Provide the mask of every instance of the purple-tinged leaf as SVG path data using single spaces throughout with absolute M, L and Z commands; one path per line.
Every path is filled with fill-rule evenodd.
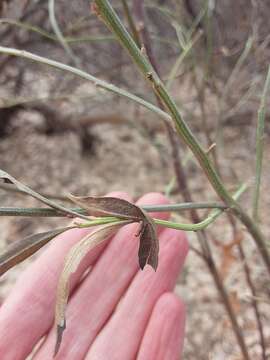
M 67 227 L 65 228 L 61 228 L 41 233 L 33 235 L 27 237 L 22 240 L 17 241 L 8 246 L 6 250 L 0 255 L 0 276 L 4 274 L 4 273 L 36 252 L 47 243 L 55 237 L 60 234 L 69 229 L 74 227 Z
M 144 216 L 143 212 L 140 208 L 126 200 L 113 197 L 89 197 L 91 196 L 80 197 L 69 195 L 70 200 L 77 204 L 86 210 L 87 210 L 89 215 L 98 217 L 107 216 L 114 216 L 123 219 L 130 219 L 134 221 L 141 221 Z
M 140 237 L 140 242 L 138 255 L 140 268 L 143 270 L 146 264 L 151 265 L 156 272 L 158 264 L 159 243 L 154 224 L 150 217 L 145 214 L 147 221 L 144 221 L 141 226 Z
M 156 270 L 158 263 L 158 256 L 159 246 L 154 224 L 149 216 L 139 207 L 125 200 L 112 197 L 77 197 L 69 194 L 69 198 L 87 211 L 90 216 L 113 216 L 122 219 L 127 219 L 141 223 L 141 230 L 139 234 L 140 238 L 140 243 L 138 257 L 139 255 L 139 263 L 142 270 L 146 264 L 150 265 Z

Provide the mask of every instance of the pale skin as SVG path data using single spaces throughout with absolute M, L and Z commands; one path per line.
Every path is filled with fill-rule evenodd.
M 159 228 L 160 252 L 157 272 L 148 266 L 142 271 L 139 269 L 137 256 L 138 246 L 138 239 L 135 235 L 138 230 L 138 224 L 131 224 L 124 227 L 110 240 L 91 251 L 84 259 L 71 280 L 71 293 L 66 314 L 67 328 L 64 333 L 61 347 L 55 359 L 63 360 L 180 360 L 184 336 L 185 310 L 183 302 L 172 292 L 188 251 L 187 239 L 182 232 L 171 229 Z M 0 352 L 2 360 L 25 360 L 36 346 L 34 360 L 52 360 L 56 336 L 54 321 L 55 297 L 58 279 L 62 268 L 65 255 L 72 246 L 91 230 L 87 229 L 73 229 L 57 237 L 27 269 L 18 280 L 10 294 L 0 309 Z M 139 199 L 138 204 L 164 204 L 168 202 L 161 194 L 151 193 Z M 125 193 L 113 193 L 109 195 L 132 201 Z M 155 218 L 168 219 L 169 214 L 155 213 Z M 91 271 L 81 279 L 82 275 L 90 266 Z

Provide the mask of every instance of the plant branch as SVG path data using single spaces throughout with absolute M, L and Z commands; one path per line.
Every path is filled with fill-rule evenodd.
M 166 129 L 171 148 L 172 161 L 177 182 L 179 192 L 182 193 L 183 199 L 188 202 L 192 202 L 184 170 L 179 152 L 179 148 L 172 125 L 165 121 L 164 120 L 165 129 Z M 133 0 L 133 7 L 136 19 L 137 26 L 139 30 L 139 34 L 141 35 L 141 41 L 139 44 L 142 49 L 145 49 L 147 56 L 155 71 L 159 76 L 159 71 L 157 62 L 152 49 L 150 37 L 147 27 L 145 23 L 145 14 L 143 4 L 143 0 Z M 159 108 L 164 111 L 165 109 L 163 104 L 160 98 L 155 94 Z M 197 215 L 193 218 L 193 222 L 199 222 Z M 194 215 L 194 211 L 192 209 L 191 213 Z
M 12 183 L 15 187 L 19 189 L 24 193 L 36 199 L 50 207 L 56 209 L 61 212 L 65 214 L 69 217 L 79 217 L 83 219 L 88 220 L 88 218 L 84 215 L 76 213 L 53 201 L 41 195 L 22 183 L 6 172 L 0 169 L 0 179 L 6 181 L 4 182 Z
M 258 213 L 259 199 L 260 195 L 261 175 L 262 171 L 263 151 L 265 120 L 265 110 L 267 91 L 269 90 L 270 82 L 270 66 L 269 66 L 262 97 L 260 107 L 258 111 L 258 121 L 256 135 L 256 169 L 255 184 L 255 188 L 253 198 L 253 215 L 254 221 L 258 222 L 259 218 Z
M 172 228 L 177 229 L 188 231 L 196 231 L 201 230 L 205 228 L 209 225 L 226 209 L 221 204 L 221 207 L 216 209 L 204 220 L 196 224 L 190 224 L 176 223 L 169 221 L 161 220 L 157 219 L 153 219 L 156 224 Z M 44 208 L 0 208 L 0 215 L 4 216 L 42 216 L 46 217 L 51 216 L 61 216 L 63 217 L 67 215 L 56 209 Z M 174 211 L 186 209 L 187 210 L 195 207 L 196 208 L 203 208 L 200 206 L 206 206 L 203 204 L 192 204 L 188 203 L 186 204 L 163 205 L 149 206 L 142 206 L 142 210 L 143 209 L 150 212 L 170 211 L 170 210 Z M 119 219 L 115 217 L 103 217 L 99 218 L 94 218 L 84 223 L 77 225 L 80 227 L 87 227 L 97 225 L 105 224 L 110 222 L 119 221 Z M 87 211 L 80 208 L 75 208 L 71 209 L 65 209 L 73 213 L 76 213 L 79 215 L 86 215 Z M 246 185 L 242 185 L 239 189 L 233 196 L 237 199 L 246 189 Z M 210 204 L 210 209 L 215 203 Z M 209 208 L 209 204 L 206 204 L 207 208 Z
M 229 208 L 227 206 L 220 203 L 212 202 L 204 202 L 200 203 L 186 203 L 163 205 L 149 205 L 141 206 L 142 209 L 148 212 L 167 212 L 171 211 L 175 212 L 188 210 L 195 209 L 220 209 L 225 210 Z M 61 212 L 54 209 L 48 208 L 27 208 L 5 207 L 0 207 L 0 216 L 23 216 L 32 217 L 65 217 L 66 215 Z M 79 214 L 87 215 L 87 210 L 80 208 L 72 208 L 68 209 Z
M 69 72 L 93 83 L 98 87 L 106 90 L 129 99 L 135 102 L 157 114 L 158 116 L 167 121 L 171 121 L 171 116 L 154 105 L 135 95 L 114 85 L 110 84 L 105 81 L 99 79 L 81 70 L 71 66 L 40 56 L 26 51 L 0 46 L 0 53 L 6 54 L 14 56 L 20 57 L 40 63 L 51 66 L 58 69 Z
M 253 307 L 255 316 L 257 323 L 258 330 L 260 342 L 261 347 L 262 357 L 263 360 L 267 360 L 266 351 L 266 346 L 261 315 L 259 309 L 256 297 L 257 297 L 257 292 L 252 280 L 251 273 L 250 269 L 246 260 L 246 259 L 245 253 L 243 247 L 240 242 L 238 245 L 238 249 L 240 254 L 241 259 L 243 263 L 246 279 L 246 281 L 250 289 L 252 295 L 251 302 L 251 303 Z
M 56 36 L 46 31 L 41 28 L 25 22 L 15 21 L 17 20 L 6 18 L 2 18 L 4 19 L 0 19 L 0 25 L 3 24 L 13 25 L 21 28 L 26 30 L 34 32 L 48 39 L 53 41 L 58 42 L 58 40 Z M 90 42 L 108 41 L 115 40 L 114 36 L 110 35 L 109 36 L 105 35 L 101 35 L 99 36 L 95 36 L 73 37 L 68 37 L 68 36 L 64 38 L 66 43 Z
M 40 194 L 44 197 L 53 199 L 67 202 L 71 202 L 69 201 L 71 200 L 64 195 L 51 194 L 49 193 L 39 192 L 39 194 Z M 2 183 L 0 183 L 0 189 L 6 191 L 8 191 L 25 195 L 25 193 L 19 189 L 14 187 L 14 186 Z
M 93 7 L 98 16 L 104 21 L 107 26 L 115 35 L 119 41 L 129 54 L 144 76 L 152 86 L 155 92 L 164 104 L 174 121 L 175 126 L 179 136 L 191 150 L 197 159 L 217 194 L 231 208 L 233 212 L 238 218 L 247 228 L 253 237 L 256 243 L 270 275 L 270 259 L 268 251 L 266 247 L 263 235 L 255 223 L 234 199 L 230 195 L 224 186 L 219 176 L 212 165 L 207 155 L 183 119 L 175 103 L 168 93 L 166 89 L 148 60 L 143 54 L 125 28 L 110 4 L 107 0 L 95 0 Z
M 156 224 L 176 229 L 188 231 L 197 231 L 205 229 L 205 228 L 213 222 L 214 222 L 217 217 L 221 215 L 224 210 L 220 209 L 214 209 L 207 218 L 200 222 L 195 224 L 183 224 L 170 222 L 170 221 L 155 219 Z M 233 196 L 233 199 L 237 200 L 241 195 L 247 188 L 248 187 L 244 184 L 237 190 Z
M 134 40 L 139 47 L 140 44 L 140 40 L 138 32 L 135 24 L 133 20 L 133 18 L 130 12 L 130 10 L 128 4 L 126 0 L 121 0 L 123 8 L 125 15 L 126 18 L 130 29 L 133 36 Z
M 75 66 L 80 67 L 80 62 L 71 48 L 66 41 L 59 27 L 55 14 L 55 0 L 48 0 L 48 9 L 50 22 L 54 32 L 59 42 L 62 46 L 64 49 L 66 53 L 70 58 L 74 64 Z

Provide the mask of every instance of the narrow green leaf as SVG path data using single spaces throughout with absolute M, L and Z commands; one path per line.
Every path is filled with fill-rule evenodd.
M 3 179 L 5 183 L 6 182 L 10 183 L 16 186 L 20 191 L 29 195 L 33 197 L 52 208 L 59 210 L 65 214 L 66 214 L 72 217 L 79 217 L 83 219 L 90 220 L 87 216 L 77 213 L 58 204 L 53 201 L 48 199 L 40 194 L 31 189 L 27 186 L 17 180 L 9 174 L 6 172 L 0 169 L 0 179 Z
M 55 68 L 63 70 L 78 76 L 93 83 L 98 87 L 106 90 L 112 93 L 120 95 L 133 101 L 154 112 L 166 121 L 170 122 L 171 120 L 170 115 L 160 109 L 147 101 L 116 86 L 108 83 L 93 76 L 79 69 L 44 57 L 39 56 L 35 54 L 22 50 L 0 46 L 0 53 L 16 56 L 31 60 L 33 61 L 51 66 Z
M 4 19 L 0 19 L 0 25 L 3 24 L 13 25 L 21 28 L 26 30 L 34 32 L 44 37 L 53 41 L 58 41 L 57 37 L 50 33 L 39 27 L 26 22 L 23 22 L 17 21 L 13 19 L 7 18 L 2 18 Z M 107 41 L 115 40 L 114 36 L 110 35 L 96 35 L 98 36 L 94 36 L 72 37 L 65 37 L 65 41 L 68 43 L 86 42 Z

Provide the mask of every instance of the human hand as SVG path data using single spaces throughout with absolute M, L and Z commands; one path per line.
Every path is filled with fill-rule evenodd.
M 172 291 L 188 250 L 187 242 L 183 233 L 172 229 L 158 228 L 160 244 L 159 266 L 155 273 L 148 265 L 143 271 L 139 270 L 137 254 L 138 250 L 137 224 L 131 224 L 124 227 L 109 241 L 98 246 L 88 253 L 71 279 L 70 286 L 71 295 L 66 312 L 67 327 L 56 359 L 75 360 L 133 360 L 179 360 L 183 343 L 185 312 L 183 304 Z M 66 254 L 70 248 L 91 230 L 87 229 L 72 229 L 54 239 L 37 260 L 31 264 L 18 280 L 12 292 L 0 309 L 0 352 L 2 360 L 25 360 L 42 338 L 43 340 L 32 359 L 38 360 L 52 360 L 56 336 L 54 321 L 54 315 L 56 288 Z M 163 204 L 167 202 L 163 195 L 151 193 L 141 198 L 137 204 Z M 156 218 L 167 219 L 169 214 L 155 213 Z M 116 196 L 130 200 L 126 194 L 114 193 L 109 196 Z M 83 274 L 91 266 L 91 271 L 81 279 Z

